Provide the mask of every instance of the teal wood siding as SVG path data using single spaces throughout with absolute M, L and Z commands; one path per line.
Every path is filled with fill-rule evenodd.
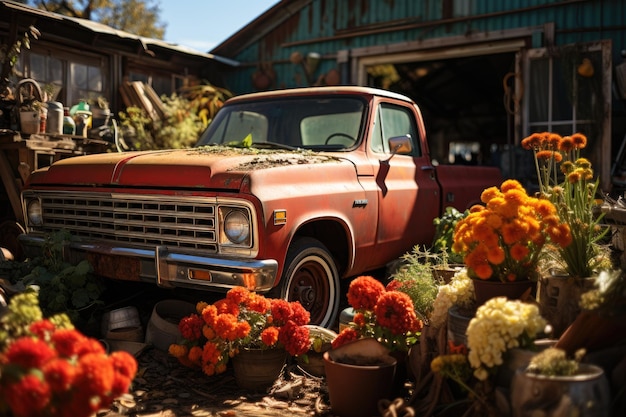
M 254 91 L 252 77 L 261 65 L 271 66 L 275 81 L 271 88 L 297 87 L 307 84 L 300 67 L 289 62 L 294 51 L 304 55 L 310 52 L 318 52 L 322 57 L 316 76 L 337 67 L 337 52 L 384 45 L 396 46 L 406 43 L 512 30 L 518 28 L 539 28 L 548 23 L 555 24 L 555 45 L 560 45 L 609 39 L 613 40 L 613 62 L 621 62 L 620 50 L 626 49 L 626 7 L 622 0 L 421 0 L 312 0 L 299 9 L 290 10 L 290 17 L 274 22 L 265 22 L 269 29 L 258 38 L 237 51 L 212 51 L 239 61 L 241 66 L 226 76 L 228 87 L 235 93 Z M 541 37 L 535 37 L 530 47 L 543 47 Z M 288 1 L 276 7 L 291 7 Z

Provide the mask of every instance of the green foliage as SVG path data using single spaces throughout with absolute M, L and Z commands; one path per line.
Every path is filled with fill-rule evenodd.
M 435 234 L 431 251 L 436 254 L 441 254 L 444 258 L 444 263 L 463 263 L 463 259 L 461 255 L 452 251 L 452 247 L 454 240 L 454 230 L 457 222 L 466 217 L 470 213 L 466 210 L 465 212 L 459 212 L 456 208 L 449 206 L 441 217 L 435 218 L 433 222 L 435 226 Z
M 35 1 L 31 0 L 30 3 L 35 7 L 63 15 L 97 21 L 111 27 L 141 36 L 153 38 L 162 39 L 165 32 L 165 24 L 159 21 L 161 11 L 158 3 L 152 4 L 153 0 L 47 0 Z
M 69 241 L 70 237 L 65 231 L 46 236 L 42 257 L 31 260 L 27 260 L 18 267 L 2 267 L 6 270 L 12 270 L 11 282 L 25 288 L 34 287 L 38 289 L 39 303 L 44 314 L 48 316 L 60 313 L 66 313 L 77 326 L 89 323 L 93 319 L 91 307 L 102 305 L 100 298 L 105 289 L 103 282 L 92 274 L 92 266 L 85 260 L 73 265 L 63 260 L 62 254 L 64 245 Z M 17 272 L 21 273 L 18 277 Z
M 406 253 L 402 258 L 403 264 L 391 277 L 391 281 L 390 285 L 396 290 L 406 293 L 412 299 L 415 311 L 425 321 L 429 316 L 433 309 L 433 304 L 438 292 L 438 284 L 433 275 L 432 270 L 436 257 L 425 249 L 421 250 L 417 244 L 411 252 Z

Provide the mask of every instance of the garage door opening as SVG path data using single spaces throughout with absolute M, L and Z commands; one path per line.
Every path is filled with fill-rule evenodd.
M 513 117 L 507 110 L 511 96 L 507 96 L 505 77 L 515 69 L 515 52 L 509 52 L 479 56 L 469 56 L 447 59 L 370 65 L 366 67 L 368 85 L 394 91 L 408 96 L 418 103 L 424 118 L 433 162 L 441 164 L 457 163 L 501 166 L 501 154 L 512 141 Z M 453 155 L 464 147 L 472 150 L 469 160 L 465 151 L 462 159 Z

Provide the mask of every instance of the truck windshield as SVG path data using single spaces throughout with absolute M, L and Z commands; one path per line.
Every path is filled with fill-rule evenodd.
M 197 146 L 216 145 L 252 147 L 302 148 L 307 149 L 336 151 L 355 147 L 360 141 L 364 115 L 365 101 L 354 97 L 334 97 L 322 98 L 318 97 L 299 97 L 295 99 L 282 99 L 245 102 L 225 106 L 219 111 L 214 120 L 198 141 Z

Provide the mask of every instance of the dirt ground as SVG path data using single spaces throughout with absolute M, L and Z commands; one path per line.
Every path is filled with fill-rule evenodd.
M 325 384 L 322 378 L 306 375 L 294 364 L 287 364 L 281 376 L 267 392 L 251 392 L 242 390 L 237 386 L 231 369 L 220 375 L 209 377 L 196 370 L 184 367 L 173 357 L 152 347 L 148 347 L 137 355 L 139 369 L 129 393 L 116 400 L 109 409 L 98 412 L 98 417 L 132 416 L 143 417 L 210 417 L 214 416 L 225 417 L 306 416 L 332 416 Z

